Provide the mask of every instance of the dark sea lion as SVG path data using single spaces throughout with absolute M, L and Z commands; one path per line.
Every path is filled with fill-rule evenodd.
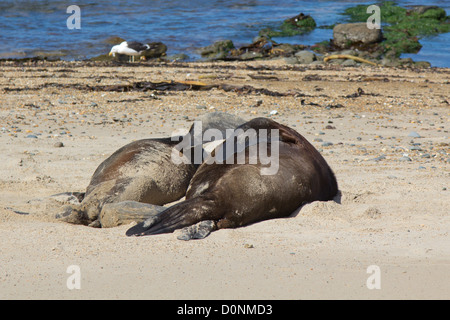
M 98 166 L 93 175 L 87 188 L 82 202 L 77 206 L 69 206 L 65 207 L 62 220 L 66 222 L 100 227 L 102 222 L 98 219 L 103 206 L 108 203 L 116 203 L 126 201 L 134 201 L 158 205 L 163 205 L 178 200 L 184 196 L 189 185 L 191 179 L 199 165 L 194 163 L 174 163 L 171 158 L 173 150 L 183 136 L 171 138 L 144 139 L 132 142 L 120 148 Z M 242 118 L 221 112 L 215 112 L 204 115 L 197 120 L 201 122 L 193 124 L 188 133 L 193 135 L 195 130 L 199 136 L 208 129 L 214 128 L 224 133 L 226 129 L 233 129 L 245 122 Z M 202 141 L 192 140 L 191 147 L 192 152 L 198 147 L 203 148 Z M 198 123 L 202 130 L 196 130 Z
M 173 232 L 175 229 L 185 228 L 185 233 L 178 239 L 202 238 L 215 229 L 240 227 L 264 220 L 289 216 L 303 204 L 318 200 L 326 201 L 332 199 L 339 192 L 334 173 L 319 152 L 302 136 L 293 129 L 266 118 L 256 118 L 238 127 L 246 131 L 253 128 L 258 133 L 256 145 L 267 153 L 273 152 L 272 146 L 278 144 L 278 168 L 275 174 L 263 174 L 263 169 L 268 167 L 267 162 L 263 164 L 259 153 L 257 161 L 250 161 L 250 149 L 253 144 L 247 141 L 240 152 L 237 143 L 230 151 L 224 153 L 224 163 L 203 163 L 198 169 L 192 179 L 185 200 L 146 220 L 130 228 L 125 234 L 139 236 Z M 260 133 L 262 129 L 272 129 L 265 139 Z M 238 165 L 238 160 L 245 152 L 245 163 Z M 228 150 L 229 138 L 222 146 L 222 150 Z M 238 132 L 235 139 L 242 139 L 242 134 Z

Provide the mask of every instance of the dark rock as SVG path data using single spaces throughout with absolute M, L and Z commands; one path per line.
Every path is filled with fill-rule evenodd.
M 397 67 L 401 65 L 398 58 L 392 57 L 385 57 L 381 60 L 381 64 L 384 66 L 391 67 Z
M 343 66 L 356 66 L 357 64 L 357 62 L 355 60 L 351 59 L 347 59 L 340 64 Z
M 293 57 L 285 57 L 284 60 L 286 64 L 291 65 L 298 64 L 299 62 L 297 58 Z
M 303 50 L 296 53 L 295 52 L 295 56 L 300 64 L 307 64 L 311 63 L 317 59 L 315 54 L 311 52 L 306 50 Z
M 236 50 L 232 50 L 231 53 L 233 57 L 238 60 L 250 60 L 256 58 L 268 57 L 274 47 L 274 43 L 265 37 L 257 37 L 254 42 L 248 45 L 245 45 Z M 283 53 L 283 48 L 279 49 L 281 50 L 277 50 L 277 52 Z
M 431 63 L 430 63 L 426 61 L 416 61 L 414 64 L 415 67 L 420 68 L 429 68 L 431 67 Z
M 147 42 L 151 49 L 143 51 L 142 56 L 144 56 L 148 59 L 157 58 L 161 57 L 165 55 L 167 50 L 167 46 L 161 42 Z
M 239 56 L 238 55 L 239 60 L 251 60 L 261 58 L 263 58 L 263 54 L 258 52 L 254 52 L 248 52 L 244 53 Z
M 223 59 L 229 55 L 231 50 L 236 48 L 231 40 L 219 40 L 221 41 L 216 41 L 214 44 L 201 48 L 200 51 L 201 56 L 204 57 L 211 59 Z
M 288 56 L 293 54 L 298 50 L 298 46 L 286 43 L 281 43 L 283 44 L 279 44 L 273 45 L 274 49 L 273 51 L 278 55 Z
M 414 62 L 412 58 L 402 58 L 398 59 L 398 60 L 400 64 L 401 65 L 410 65 L 414 64 Z

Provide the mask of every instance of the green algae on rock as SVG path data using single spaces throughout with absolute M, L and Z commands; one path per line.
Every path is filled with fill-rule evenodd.
M 384 52 L 392 51 L 397 57 L 404 53 L 417 53 L 422 47 L 419 41 L 422 37 L 434 35 L 442 33 L 450 32 L 450 21 L 444 9 L 436 6 L 414 6 L 408 9 L 398 6 L 394 1 L 387 1 L 379 5 L 381 16 L 381 23 L 386 25 L 383 26 L 384 39 L 382 48 Z M 350 22 L 363 22 L 367 21 L 371 14 L 367 12 L 367 5 L 356 5 L 358 6 L 348 8 L 344 11 L 343 15 L 347 16 Z
M 287 19 L 275 30 L 273 28 L 269 27 L 262 29 L 259 33 L 260 36 L 264 36 L 269 38 L 276 37 L 284 37 L 297 35 L 306 33 L 311 31 L 317 27 L 316 22 L 311 16 L 300 13 L 300 14 L 291 18 Z

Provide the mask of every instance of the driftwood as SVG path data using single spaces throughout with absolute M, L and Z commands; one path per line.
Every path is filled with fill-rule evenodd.
M 332 55 L 325 57 L 323 61 L 326 62 L 332 59 L 351 59 L 360 62 L 365 63 L 376 66 L 380 66 L 379 64 L 372 62 L 362 58 L 350 55 L 346 55 L 339 54 L 335 55 Z

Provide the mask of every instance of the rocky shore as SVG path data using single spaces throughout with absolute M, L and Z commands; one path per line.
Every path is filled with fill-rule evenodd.
M 383 24 L 376 28 L 367 26 L 372 22 L 371 14 L 367 13 L 367 5 L 360 5 L 346 9 L 343 15 L 351 22 L 338 24 L 331 26 L 318 26 L 312 17 L 303 13 L 283 21 L 276 29 L 268 28 L 262 29 L 251 45 L 235 48 L 231 40 L 219 41 L 201 50 L 201 55 L 209 60 L 244 60 L 284 58 L 287 64 L 322 64 L 330 54 L 337 59 L 330 63 L 352 66 L 362 63 L 377 64 L 385 66 L 411 66 L 421 68 L 427 68 L 431 66 L 427 61 L 414 61 L 410 58 L 400 58 L 402 53 L 417 53 L 421 48 L 420 37 L 450 32 L 450 19 L 446 14 L 445 10 L 439 7 L 422 5 L 405 8 L 398 6 L 393 2 L 388 1 L 380 4 L 380 20 Z M 312 46 L 296 45 L 275 42 L 272 38 L 277 37 L 287 37 L 307 33 L 316 28 L 333 28 L 333 38 L 325 40 Z M 354 59 L 348 56 L 357 57 L 361 59 Z
M 373 13 L 367 12 L 368 5 L 357 5 L 346 9 L 342 14 L 342 22 L 334 25 L 318 25 L 312 16 L 302 12 L 292 17 L 273 25 L 262 28 L 252 42 L 237 48 L 231 39 L 219 40 L 205 47 L 196 50 L 202 61 L 244 61 L 282 59 L 288 65 L 302 64 L 320 65 L 325 64 L 337 64 L 345 66 L 357 66 L 361 64 L 372 64 L 393 67 L 404 66 L 418 68 L 428 68 L 432 65 L 427 61 L 414 61 L 410 58 L 400 58 L 403 53 L 418 53 L 422 46 L 420 42 L 420 38 L 450 32 L 450 19 L 445 10 L 437 6 L 419 5 L 404 8 L 389 0 L 379 4 L 380 16 L 380 25 L 377 29 L 373 27 L 374 20 Z M 192 61 L 188 54 L 184 53 L 168 55 L 169 48 L 163 42 L 146 41 L 144 39 L 140 41 L 150 44 L 152 49 L 144 51 L 140 60 L 173 61 Z M 307 34 L 317 28 L 333 29 L 333 38 L 324 40 L 313 45 L 282 43 L 273 40 L 279 37 L 291 37 Z M 69 52 L 62 50 L 53 52 L 34 51 L 35 58 L 16 59 L 19 61 L 36 60 L 61 60 Z M 127 62 L 129 57 L 118 54 L 113 58 L 105 52 L 89 59 L 91 61 L 114 61 Z M 101 42 L 104 47 L 119 44 L 127 39 L 111 36 Z

